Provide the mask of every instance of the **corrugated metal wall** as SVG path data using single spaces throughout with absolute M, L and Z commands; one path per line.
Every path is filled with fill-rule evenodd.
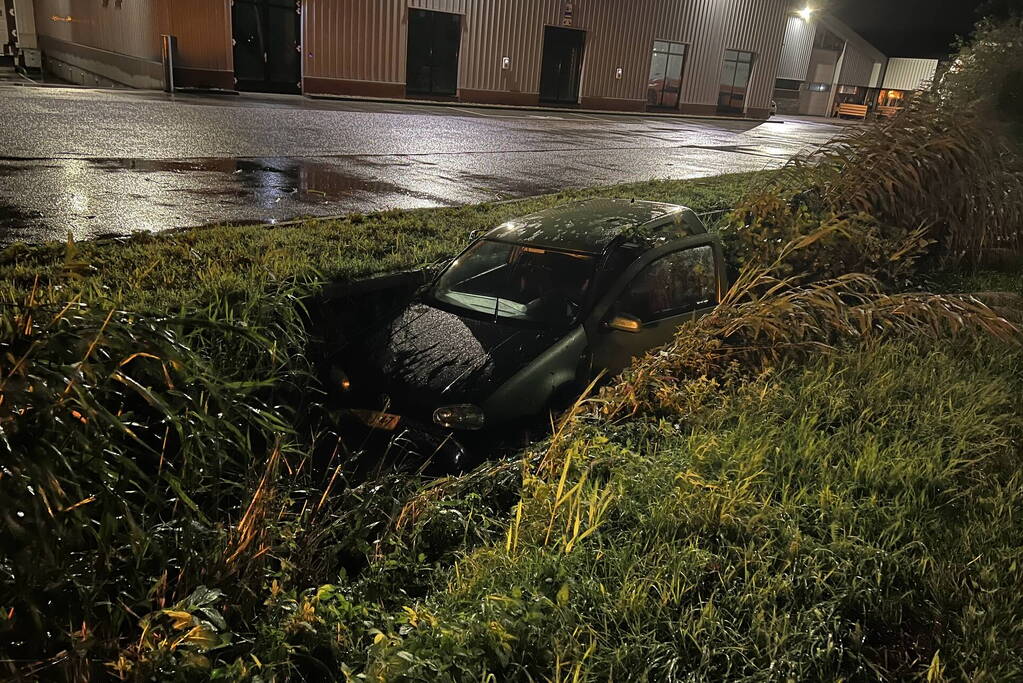
M 787 16 L 790 5 L 789 0 L 732 0 L 732 11 L 728 18 L 724 48 L 753 52 L 756 56 L 747 102 L 749 108 L 765 109 L 769 107 L 775 84 L 778 66 L 780 59 Z M 713 98 L 705 101 L 717 101 L 717 84 L 713 89 Z
M 539 91 L 544 25 L 561 25 L 563 0 L 306 0 L 305 77 L 398 84 L 405 83 L 407 7 L 463 14 L 463 26 L 459 76 L 460 89 L 534 94 Z M 581 97 L 644 101 L 654 39 L 689 43 L 689 52 L 683 86 L 684 102 L 712 106 L 717 102 L 723 50 L 727 48 L 753 51 L 758 55 L 749 98 L 749 107 L 763 109 L 769 105 L 790 0 L 575 0 L 573 28 L 587 31 Z M 502 57 L 511 59 L 511 69 L 501 70 Z M 615 78 L 618 67 L 623 68 L 623 78 Z
M 65 42 L 149 60 L 159 60 L 161 52 L 159 34 L 156 29 L 156 15 L 154 2 L 137 2 L 109 3 L 105 6 L 98 0 L 35 0 L 37 34 Z
M 170 34 L 178 37 L 177 65 L 182 67 L 233 72 L 232 23 L 230 0 L 155 0 L 159 8 L 157 34 Z
M 308 78 L 401 85 L 405 80 L 407 13 L 409 7 L 463 14 L 459 87 L 464 90 L 534 94 L 539 91 L 544 25 L 561 25 L 565 0 L 304 0 L 303 75 Z M 574 0 L 573 28 L 587 31 L 581 97 L 644 103 L 654 39 L 667 40 L 689 44 L 682 96 L 684 103 L 711 107 L 717 103 L 723 51 L 731 48 L 757 54 L 748 100 L 750 108 L 765 109 L 770 100 L 788 18 L 789 0 Z M 171 33 L 179 37 L 179 66 L 225 72 L 232 69 L 230 0 L 128 0 L 104 4 L 99 0 L 36 0 L 40 32 L 63 41 L 152 61 L 160 60 L 160 33 Z M 511 69 L 501 70 L 502 57 L 511 59 Z
M 888 66 L 882 88 L 896 90 L 915 90 L 933 81 L 938 67 L 938 60 L 898 58 L 889 59 Z
M 778 78 L 805 81 L 821 82 L 807 74 L 813 50 L 813 43 L 817 26 L 821 26 L 846 42 L 846 48 L 838 83 L 842 85 L 869 87 L 880 87 L 879 79 L 887 61 L 887 57 L 849 27 L 832 16 L 824 14 L 811 22 L 804 22 L 801 18 L 793 16 L 788 19 L 785 34 L 784 45 L 778 71 Z
M 880 74 L 883 67 L 883 60 L 878 60 L 872 55 L 867 54 L 852 44 L 848 42 L 841 73 L 838 80 L 839 84 L 848 86 L 879 87 Z
M 404 83 L 405 55 L 406 0 L 307 0 L 303 5 L 305 62 L 304 77 L 369 81 L 381 83 Z
M 838 80 L 840 85 L 866 87 L 871 88 L 880 86 L 880 76 L 887 62 L 887 56 L 872 45 L 847 25 L 830 15 L 823 15 L 820 20 L 831 32 L 846 42 L 845 56 L 841 73 Z
M 65 42 L 158 63 L 161 58 L 161 34 L 170 33 L 179 37 L 179 65 L 204 69 L 227 70 L 232 69 L 231 50 L 231 22 L 229 0 L 139 0 L 103 3 L 99 0 L 35 0 L 37 33 Z
M 685 103 L 710 106 L 716 104 L 720 86 L 725 38 L 724 33 L 726 17 L 733 23 L 739 21 L 739 17 L 729 17 L 732 0 L 686 0 L 682 2 L 663 2 L 660 13 L 658 37 L 675 40 L 689 44 L 689 54 L 683 79 L 682 98 Z
M 803 81 L 807 80 L 807 73 L 816 31 L 816 22 L 808 22 L 797 16 L 792 16 L 788 18 L 784 36 L 782 55 L 780 59 L 777 78 L 789 80 Z

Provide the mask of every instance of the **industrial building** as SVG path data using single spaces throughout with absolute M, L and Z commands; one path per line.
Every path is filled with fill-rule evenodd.
M 66 79 L 86 83 L 114 82 L 135 87 L 164 87 L 168 79 L 162 60 L 162 35 L 174 36 L 173 77 L 176 87 L 392 98 L 420 98 L 494 104 L 568 106 L 629 111 L 658 110 L 764 118 L 769 114 L 786 27 L 794 8 L 791 0 L 233 0 L 14 0 L 33 3 L 38 43 L 48 68 Z
M 889 58 L 841 21 L 824 13 L 795 12 L 788 17 L 774 96 L 779 113 L 815 116 L 833 116 L 839 104 L 867 105 L 868 109 L 900 106 L 908 94 L 929 84 L 936 75 L 939 60 L 925 59 Z

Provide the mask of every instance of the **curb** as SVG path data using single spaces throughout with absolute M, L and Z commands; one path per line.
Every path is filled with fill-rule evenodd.
M 696 115 L 666 112 L 649 112 L 589 109 L 566 107 L 525 106 L 452 101 L 352 96 L 321 94 L 302 94 L 301 97 L 316 100 L 333 100 L 429 106 L 437 107 L 542 112 L 559 112 L 630 117 L 701 120 L 718 121 L 730 121 L 754 123 L 786 123 L 781 120 L 764 119 L 730 116 Z
M 759 124 L 766 123 L 784 124 L 787 122 L 771 117 L 764 119 L 730 116 L 698 115 L 664 112 L 649 112 L 589 109 L 566 107 L 523 106 L 496 104 L 396 98 L 383 98 L 321 94 L 299 94 L 288 97 L 312 100 L 330 100 L 434 107 L 538 112 L 543 113 L 570 113 L 621 117 L 740 122 Z M 142 93 L 160 93 L 165 92 L 160 90 L 124 87 L 99 87 L 68 83 L 50 83 L 31 80 L 27 83 L 14 81 L 8 84 L 22 87 L 59 88 L 125 93 L 135 92 Z M 207 96 L 212 97 L 239 96 L 243 94 L 237 91 L 178 88 L 171 96 L 177 93 L 200 97 Z

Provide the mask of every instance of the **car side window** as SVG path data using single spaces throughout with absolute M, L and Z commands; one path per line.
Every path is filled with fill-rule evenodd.
M 617 313 L 635 316 L 644 323 L 648 323 L 715 305 L 718 297 L 715 255 L 711 246 L 701 246 L 670 253 L 648 265 L 629 285 L 620 297 L 615 308 Z

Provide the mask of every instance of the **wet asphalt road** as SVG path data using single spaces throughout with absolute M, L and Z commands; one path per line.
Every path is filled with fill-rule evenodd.
M 356 211 L 453 205 L 526 196 L 567 188 L 666 178 L 688 178 L 777 167 L 798 152 L 825 142 L 840 130 L 823 122 L 783 119 L 762 123 L 603 115 L 564 111 L 521 111 L 307 99 L 278 96 L 166 95 L 162 93 L 0 85 L 0 243 L 93 237 L 231 221 L 280 221 L 304 215 L 337 215 Z

